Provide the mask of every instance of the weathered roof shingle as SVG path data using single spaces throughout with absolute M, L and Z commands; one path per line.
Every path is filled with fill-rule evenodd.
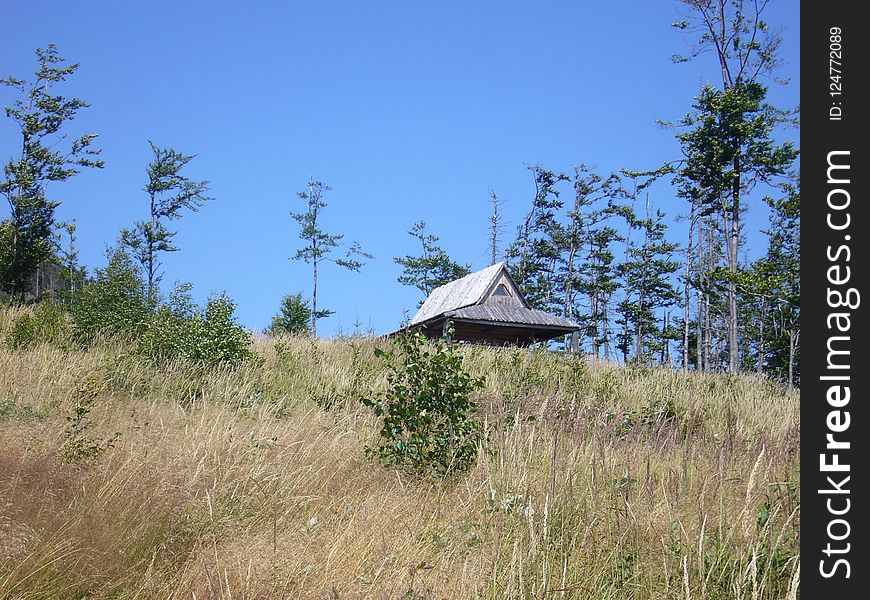
M 478 303 L 492 283 L 502 270 L 503 264 L 499 263 L 470 274 L 434 289 L 411 320 L 409 325 L 416 325 L 447 312 Z
M 496 325 L 510 325 L 552 327 L 573 330 L 579 329 L 579 325 L 572 320 L 535 309 L 524 306 L 493 304 L 482 304 L 485 295 L 506 268 L 505 263 L 498 263 L 441 286 L 432 291 L 408 325 L 412 327 L 440 317 L 491 322 Z M 526 300 L 520 298 L 524 305 Z
M 576 323 L 566 318 L 535 309 L 530 309 L 522 307 L 494 305 L 474 305 L 447 312 L 445 316 L 449 318 L 488 321 L 507 325 L 508 324 L 535 325 L 547 327 L 555 327 L 573 329 L 580 328 Z

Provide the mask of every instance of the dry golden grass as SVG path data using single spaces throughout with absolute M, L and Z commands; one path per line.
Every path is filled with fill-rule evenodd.
M 487 386 L 477 397 L 490 431 L 489 449 L 470 472 L 443 486 L 421 481 L 366 460 L 363 449 L 376 430 L 373 417 L 354 400 L 370 386 L 384 385 L 384 372 L 372 352 L 376 342 L 363 339 L 328 341 L 289 338 L 256 342 L 256 360 L 239 368 L 207 371 L 184 363 L 157 368 L 108 343 L 85 352 L 44 345 L 19 350 L 0 349 L 0 598 L 686 598 L 796 598 L 799 579 L 798 395 L 765 381 L 716 375 L 690 375 L 659 369 L 626 369 L 543 352 L 467 348 L 465 362 L 470 371 L 487 376 Z M 116 443 L 95 459 L 64 460 L 69 415 L 86 402 L 94 425 L 83 434 L 98 443 L 120 432 Z

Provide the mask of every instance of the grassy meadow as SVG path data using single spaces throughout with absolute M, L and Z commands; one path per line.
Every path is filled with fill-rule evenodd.
M 190 362 L 153 363 L 116 341 L 104 341 L 84 350 L 62 340 L 11 347 L 3 342 L 17 313 L 12 308 L 0 313 L 0 598 L 130 598 L 495 599 L 544 598 L 637 599 L 796 598 L 800 576 L 799 393 L 761 379 L 612 365 L 540 350 L 464 348 L 464 367 L 487 382 L 475 395 L 489 438 L 473 469 L 444 482 L 419 479 L 366 458 L 364 448 L 376 438 L 377 420 L 357 398 L 386 383 L 386 369 L 372 351 L 388 342 L 364 337 L 328 340 L 293 337 L 255 340 L 252 359 L 233 367 L 204 367 Z

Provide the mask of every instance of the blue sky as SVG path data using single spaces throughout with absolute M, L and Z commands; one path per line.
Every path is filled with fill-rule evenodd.
M 380 333 L 394 329 L 421 297 L 418 291 L 395 282 L 401 270 L 392 257 L 418 252 L 406 230 L 422 218 L 452 257 L 477 269 L 488 265 L 487 235 L 490 189 L 504 199 L 508 237 L 526 210 L 533 193 L 529 164 L 570 172 L 579 163 L 595 164 L 603 174 L 621 168 L 647 169 L 679 156 L 672 132 L 658 127 L 654 121 L 682 117 L 702 83 L 717 83 L 712 56 L 675 66 L 669 56 L 687 51 L 692 38 L 669 27 L 686 11 L 676 1 L 553 2 L 386 2 L 85 2 L 8 0 L 0 26 L 0 74 L 29 79 L 36 65 L 34 50 L 53 41 L 63 57 L 82 66 L 58 91 L 90 102 L 67 130 L 71 135 L 96 131 L 107 166 L 48 189 L 61 204 L 57 218 L 77 220 L 81 261 L 92 268 L 105 264 L 103 253 L 121 229 L 146 215 L 145 168 L 152 155 L 147 140 L 198 156 L 186 171 L 190 177 L 210 180 L 215 201 L 177 222 L 179 252 L 165 256 L 164 290 L 177 281 L 191 281 L 198 301 L 223 290 L 237 302 L 240 322 L 256 330 L 266 326 L 285 293 L 311 290 L 310 266 L 289 259 L 299 245 L 298 227 L 289 214 L 302 208 L 296 196 L 311 176 L 330 184 L 323 228 L 360 243 L 377 258 L 357 274 L 327 264 L 319 281 L 319 304 L 337 312 L 317 325 L 321 336 L 351 331 L 356 320 Z M 771 82 L 770 101 L 784 108 L 799 105 L 799 3 L 773 0 L 766 20 L 784 35 L 779 76 L 792 80 L 786 87 Z M 763 251 L 764 209 L 751 208 L 747 231 L 755 254 Z M 658 186 L 650 201 L 673 217 L 685 208 L 668 186 Z M 20 144 L 12 121 L 0 118 L 0 157 L 5 161 Z M 684 226 L 675 224 L 670 235 L 682 240 Z M 0 89 L 0 104 L 10 104 L 12 96 Z M 797 129 L 781 134 L 797 141 Z

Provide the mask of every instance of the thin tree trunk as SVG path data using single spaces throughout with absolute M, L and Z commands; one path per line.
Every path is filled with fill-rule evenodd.
M 788 378 L 788 383 L 789 387 L 794 387 L 794 357 L 799 333 L 792 330 L 789 333 L 789 355 Z
M 154 290 L 155 268 L 155 262 L 154 258 L 155 248 L 155 239 L 157 223 L 157 218 L 155 214 L 155 193 L 150 194 L 150 203 L 151 225 L 147 238 L 148 258 L 147 257 L 148 280 L 148 289 L 149 297 L 153 297 Z
M 763 373 L 763 365 L 765 346 L 764 330 L 766 305 L 766 299 L 763 294 L 761 297 L 761 310 L 759 322 L 759 343 L 757 365 L 757 373 L 760 377 Z
M 666 312 L 664 317 L 662 319 L 662 349 L 659 353 L 659 362 L 663 365 L 667 365 L 670 360 L 670 356 L 668 356 L 668 320 L 672 313 Z
M 642 357 L 642 344 L 643 340 L 642 331 L 642 313 L 644 306 L 644 291 L 642 285 L 638 297 L 638 318 L 636 326 L 636 358 L 639 362 Z
M 494 265 L 497 261 L 498 239 L 498 235 L 500 228 L 501 215 L 499 211 L 499 207 L 501 203 L 494 192 L 490 190 L 492 208 L 490 236 L 491 254 L 491 264 Z
M 713 349 L 713 338 L 710 295 L 707 290 L 709 287 L 709 280 L 706 276 L 713 264 L 712 247 L 712 239 L 713 231 L 710 223 L 708 222 L 706 230 L 705 264 L 704 267 L 705 271 L 704 314 L 704 330 L 705 334 L 704 343 L 704 359 L 707 370 L 711 370 L 711 357 Z
M 683 336 L 683 368 L 684 372 L 688 372 L 689 360 L 689 343 L 690 321 L 690 268 L 692 253 L 692 244 L 694 227 L 695 211 L 695 202 L 693 201 L 690 211 L 690 217 L 689 222 L 684 275 L 684 313 Z
M 729 369 L 731 373 L 738 373 L 739 362 L 738 320 L 736 278 L 738 267 L 739 224 L 740 214 L 740 160 L 739 155 L 734 158 L 733 164 L 735 175 L 732 191 L 733 198 L 731 224 L 729 233 L 730 237 L 728 262 L 731 275 L 728 286 L 729 302 L 729 325 L 728 329 L 729 363 Z
M 591 340 L 592 346 L 592 352 L 595 358 L 599 360 L 598 325 L 598 311 L 597 298 L 594 292 L 590 296 L 590 310 L 591 314 L 590 316 L 592 324 L 591 330 L 592 332 Z
M 313 265 L 313 284 L 312 307 L 312 333 L 313 337 L 317 338 L 317 327 L 316 323 L 317 319 L 317 286 L 318 280 L 317 259 L 315 255 L 312 261 Z

